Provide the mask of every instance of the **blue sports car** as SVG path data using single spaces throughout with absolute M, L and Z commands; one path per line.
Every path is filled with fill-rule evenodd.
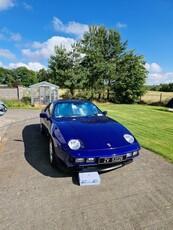
M 132 162 L 134 157 L 139 155 L 140 146 L 138 142 L 131 132 L 121 124 L 114 120 L 106 116 L 107 112 L 102 112 L 99 108 L 92 103 L 87 101 L 73 100 L 57 100 L 47 105 L 40 114 L 40 128 L 42 133 L 46 133 L 49 138 L 49 152 L 50 162 L 52 166 L 57 166 L 64 171 L 72 172 L 77 171 L 77 172 L 84 171 L 105 171 L 114 169 L 125 165 Z

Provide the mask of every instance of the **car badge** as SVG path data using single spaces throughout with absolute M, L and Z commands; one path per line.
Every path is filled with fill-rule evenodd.
M 111 147 L 111 144 L 109 143 L 106 144 L 108 145 L 106 146 Z

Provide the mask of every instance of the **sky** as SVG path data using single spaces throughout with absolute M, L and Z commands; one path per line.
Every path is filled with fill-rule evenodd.
M 107 29 L 114 29 L 120 32 L 122 42 L 128 40 L 127 50 L 133 50 L 138 55 L 143 55 L 146 63 L 145 66 L 148 71 L 148 77 L 146 81 L 146 85 L 157 85 L 163 83 L 168 83 L 173 82 L 173 0 L 25 0 L 0 0 L 0 67 L 12 69 L 22 66 L 26 66 L 30 70 L 38 71 L 43 68 L 47 69 L 50 55 L 54 55 L 54 49 L 55 45 L 63 45 L 69 50 L 73 43 L 82 37 L 83 33 L 88 30 L 89 26 L 95 25 L 98 26 L 104 25 Z

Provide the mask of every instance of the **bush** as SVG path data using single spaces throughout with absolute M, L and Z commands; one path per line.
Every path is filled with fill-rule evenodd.
M 24 97 L 21 99 L 21 103 L 22 102 L 26 105 L 31 105 L 31 98 L 29 97 Z
M 72 96 L 70 92 L 71 91 L 66 91 L 62 96 L 61 94 L 61 98 L 65 100 L 71 99 L 82 100 L 92 100 L 93 98 L 93 92 L 88 90 L 86 91 L 87 90 L 82 91 L 80 90 L 76 93 L 74 93 L 76 94 Z
M 61 95 L 61 98 L 65 100 L 72 99 L 73 99 L 71 93 L 68 91 L 65 92 L 65 93 Z
M 92 100 L 93 98 L 93 93 L 92 92 L 88 90 L 89 91 L 80 91 L 75 95 L 75 99 L 82 100 Z

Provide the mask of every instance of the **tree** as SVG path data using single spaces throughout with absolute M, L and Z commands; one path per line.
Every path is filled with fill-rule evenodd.
M 160 84 L 160 88 L 159 91 L 168 92 L 173 92 L 173 83 L 168 83 L 170 84 Z
M 132 103 L 136 101 L 137 99 L 144 91 L 143 85 L 144 85 L 147 72 L 144 66 L 144 61 L 142 56 L 135 55 L 133 51 L 127 51 L 127 41 L 121 43 L 121 37 L 119 32 L 111 29 L 107 30 L 104 26 L 97 27 L 95 26 L 91 26 L 88 32 L 85 32 L 83 37 L 71 47 L 71 51 L 67 51 L 63 46 L 55 47 L 55 55 L 51 56 L 49 60 L 49 65 L 52 82 L 63 88 L 68 88 L 70 91 L 72 96 L 74 96 L 75 89 L 82 89 L 84 93 L 88 93 L 92 97 L 85 97 L 91 99 L 98 95 L 98 98 L 101 98 L 101 94 L 107 93 L 107 100 L 110 101 L 110 92 L 114 94 L 114 101 Z
M 0 68 L 0 84 L 6 84 L 10 87 L 12 87 L 12 86 L 14 82 L 14 80 L 13 75 L 11 70 L 1 67 Z
M 166 92 L 173 92 L 173 83 L 167 83 L 169 84 L 165 84 L 155 85 L 149 86 L 149 90 L 157 91 Z
M 44 81 L 52 82 L 51 79 L 49 71 L 48 71 L 43 68 L 44 69 L 40 69 L 37 73 L 37 77 L 39 82 Z
M 82 65 L 86 73 L 87 77 L 87 83 L 86 87 L 93 90 L 93 92 L 99 92 L 99 97 L 101 92 L 107 90 L 107 100 L 109 100 L 109 93 L 111 88 L 112 82 L 116 79 L 117 73 L 117 68 L 118 62 L 121 56 L 125 50 L 127 45 L 127 41 L 123 43 L 121 41 L 121 37 L 119 32 L 112 29 L 108 30 L 103 26 L 98 27 L 94 26 L 91 26 L 88 32 L 84 33 L 84 37 L 79 42 L 81 50 L 83 54 L 83 58 Z M 105 79 L 107 83 L 105 86 Z
M 60 46 L 56 46 L 55 49 L 55 55 L 52 55 L 49 60 L 49 66 L 50 70 L 51 78 L 54 84 L 57 84 L 59 87 L 69 89 L 72 96 L 74 96 L 75 89 L 79 89 L 81 87 L 82 77 L 82 73 L 80 70 L 80 55 L 77 50 L 75 43 L 72 47 L 72 51 L 68 51 L 65 47 Z
M 17 84 L 21 84 L 27 87 L 33 84 L 38 82 L 37 77 L 37 75 L 35 71 L 29 70 L 25 67 L 19 67 L 13 70 L 14 83 Z
M 114 92 L 115 101 L 119 103 L 133 103 L 137 101 L 138 101 L 139 97 L 143 95 L 145 91 L 145 89 L 144 85 L 147 74 L 147 70 L 144 66 L 145 63 L 143 59 L 143 56 L 139 56 L 135 55 L 133 51 L 129 51 L 123 55 L 119 61 L 118 70 L 118 74 L 115 82 L 112 86 L 112 88 Z

